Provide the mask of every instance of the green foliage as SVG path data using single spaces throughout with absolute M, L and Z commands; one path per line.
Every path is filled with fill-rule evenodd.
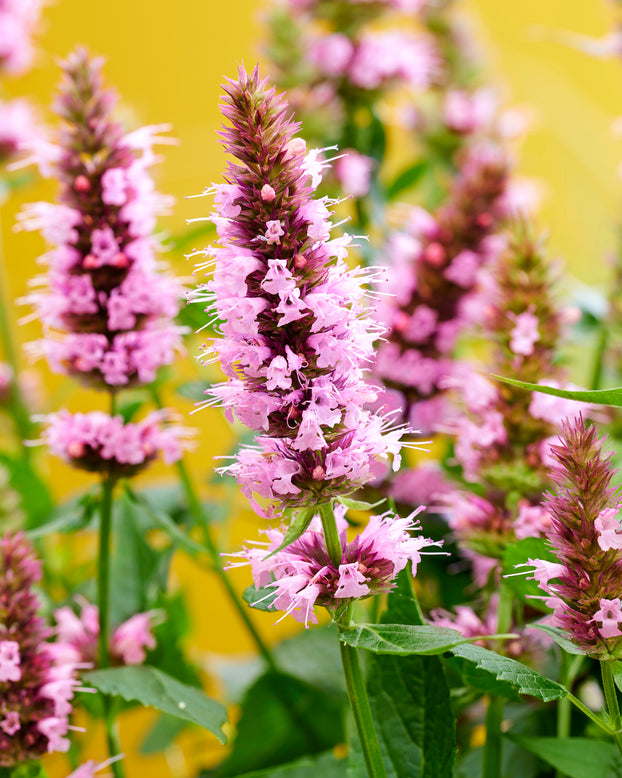
M 347 765 L 346 761 L 337 759 L 333 753 L 329 752 L 314 758 L 306 757 L 284 766 L 245 774 L 238 778 L 319 778 L 345 778 Z
M 311 506 L 313 507 L 303 508 L 295 514 L 285 533 L 283 541 L 278 548 L 270 552 L 267 557 L 273 556 L 280 551 L 286 548 L 297 540 L 306 530 L 309 526 L 313 518 L 318 512 L 318 506 Z
M 268 587 L 261 587 L 257 589 L 253 584 L 244 590 L 243 595 L 243 600 L 256 610 L 273 612 L 276 610 L 273 604 L 278 592 L 274 588 Z
M 18 494 L 20 498 L 20 507 L 26 516 L 26 529 L 31 530 L 44 525 L 52 516 L 54 505 L 51 495 L 46 485 L 28 460 L 23 457 L 12 456 L 0 451 L 0 464 L 7 468 L 9 476 L 9 484 Z
M 175 390 L 178 396 L 196 402 L 200 402 L 206 400 L 206 390 L 211 386 L 208 382 L 200 380 L 194 380 L 183 383 L 177 386 Z
M 424 159 L 416 162 L 412 165 L 401 171 L 386 188 L 386 197 L 389 202 L 395 200 L 403 193 L 416 186 L 423 177 L 429 170 L 430 164 L 428 160 Z
M 476 645 L 464 644 L 451 649 L 451 653 L 455 659 L 447 661 L 459 670 L 467 684 L 480 691 L 511 699 L 517 699 L 517 693 L 536 697 L 545 702 L 565 697 L 568 692 L 563 686 L 521 663 Z
M 370 651 L 376 654 L 385 654 L 401 656 L 412 655 L 436 655 L 444 653 L 451 648 L 469 640 L 465 638 L 456 630 L 428 625 L 417 626 L 398 624 L 360 624 L 339 635 L 341 640 L 348 645 Z
M 92 491 L 80 497 L 58 506 L 49 514 L 47 521 L 28 531 L 28 537 L 32 540 L 54 533 L 68 533 L 81 530 L 90 527 L 97 512 L 99 504 L 99 497 Z
M 600 390 L 568 390 L 519 381 L 518 380 L 495 375 L 494 377 L 501 381 L 523 389 L 559 397 L 583 402 L 614 407 L 622 407 L 622 387 Z
M 170 747 L 178 735 L 189 726 L 188 722 L 177 717 L 168 714 L 164 714 L 158 718 L 141 743 L 140 748 L 140 754 L 147 756 L 152 755 L 165 750 Z
M 524 737 L 508 735 L 510 739 L 525 749 L 536 755 L 541 759 L 569 778 L 618 778 L 622 773 L 622 760 L 616 748 L 612 743 L 582 738 Z
M 371 656 L 368 663 L 368 694 L 388 778 L 451 778 L 455 753 L 455 724 L 450 705 L 449 691 L 441 662 L 436 656 L 394 656 L 381 654 Z M 420 611 L 412 595 L 410 574 L 405 570 L 399 574 L 396 590 L 390 594 L 387 609 L 382 617 L 382 622 L 397 620 L 416 625 L 420 623 Z M 359 778 L 366 775 L 360 745 L 357 738 L 352 741 L 348 778 Z M 412 629 L 423 629 L 420 625 Z
M 318 754 L 331 748 L 343 740 L 342 705 L 331 696 L 303 681 L 281 672 L 267 672 L 248 689 L 242 704 L 242 712 L 232 752 L 216 771 L 216 775 L 223 778 L 285 764 L 305 755 Z
M 142 665 L 111 668 L 86 672 L 83 677 L 86 684 L 93 686 L 104 694 L 118 696 L 127 701 L 136 701 L 145 706 L 152 707 L 175 717 L 197 724 L 215 735 L 222 744 L 227 741 L 221 727 L 227 722 L 225 706 L 207 697 L 200 689 L 183 684 L 156 668 Z

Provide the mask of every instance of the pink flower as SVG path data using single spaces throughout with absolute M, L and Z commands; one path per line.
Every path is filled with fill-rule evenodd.
M 338 160 L 335 166 L 335 174 L 345 194 L 358 198 L 363 197 L 368 194 L 370 187 L 371 175 L 374 165 L 374 159 L 358 153 L 353 149 L 348 149 L 343 152 L 344 156 Z
M 15 682 L 21 679 L 19 644 L 14 641 L 8 641 L 4 640 L 0 642 L 0 682 L 6 682 L 10 681 Z
M 601 511 L 595 520 L 594 525 L 599 534 L 598 541 L 599 546 L 603 551 L 607 551 L 611 549 L 622 550 L 622 534 L 619 521 L 617 517 L 622 506 L 618 505 L 612 508 L 607 508 Z
M 268 515 L 274 507 L 260 508 L 256 495 L 284 509 L 327 501 L 374 478 L 378 460 L 398 462 L 403 429 L 366 409 L 377 393 L 363 379 L 380 329 L 370 318 L 364 304 L 366 281 L 377 272 L 349 268 L 345 261 L 351 236 L 331 239 L 330 201 L 312 196 L 327 161 L 293 134 L 298 127 L 289 120 L 286 101 L 260 80 L 257 69 L 249 76 L 241 70 L 238 81 L 227 82 L 224 112 L 231 125 L 224 132 L 226 149 L 245 163 L 243 167 L 232 165 L 228 172 L 231 200 L 216 203 L 216 219 L 222 246 L 204 252 L 215 259 L 213 277 L 195 292 L 194 298 L 208 305 L 205 311 L 220 318 L 222 337 L 207 345 L 206 352 L 218 356 L 228 381 L 210 389 L 211 401 L 221 402 L 229 419 L 235 417 L 263 434 L 256 439 L 257 447 L 244 448 L 223 471 L 236 476 L 256 510 Z M 274 201 L 256 196 L 268 185 L 280 194 Z M 258 109 L 253 111 L 241 94 L 252 94 Z
M 308 626 L 309 622 L 317 623 L 314 608 L 317 604 L 335 611 L 345 600 L 362 598 L 392 589 L 395 577 L 410 560 L 414 576 L 424 548 L 443 544 L 411 533 L 420 529 L 420 524 L 414 519 L 423 508 L 416 509 L 408 518 L 402 519 L 389 513 L 371 517 L 367 526 L 352 542 L 347 542 L 346 534 L 345 507 L 337 506 L 336 516 L 342 549 L 342 558 L 338 567 L 329 558 L 319 520 L 315 518 L 306 534 L 282 550 L 268 557 L 283 541 L 284 532 L 280 530 L 269 530 L 265 532 L 269 540 L 268 549 L 246 548 L 235 556 L 245 561 L 231 563 L 230 568 L 250 563 L 256 587 L 271 587 L 276 591 L 275 607 Z
M 155 648 L 157 642 L 151 632 L 153 613 L 141 613 L 133 616 L 114 630 L 111 640 L 111 653 L 114 657 L 118 657 L 124 665 L 138 665 L 144 663 L 146 656 L 145 648 L 151 650 Z
M 594 613 L 593 621 L 603 623 L 598 628 L 601 636 L 607 639 L 622 636 L 622 632 L 618 626 L 622 621 L 622 613 L 621 602 L 619 598 L 613 599 L 600 599 L 600 609 Z
M 534 351 L 534 344 L 540 340 L 540 334 L 538 329 L 539 321 L 537 317 L 530 311 L 526 311 L 515 317 L 515 325 L 511 332 L 510 347 L 515 354 L 525 356 L 530 356 Z

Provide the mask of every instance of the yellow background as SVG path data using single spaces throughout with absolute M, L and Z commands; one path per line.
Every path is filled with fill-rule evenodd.
M 503 87 L 507 100 L 531 107 L 533 128 L 523 147 L 520 172 L 543 182 L 546 194 L 540 223 L 551 235 L 551 255 L 563 257 L 571 274 L 589 283 L 605 284 L 609 276 L 605 258 L 615 250 L 622 191 L 618 171 L 622 145 L 611 133 L 612 119 L 622 112 L 622 64 L 594 59 L 554 41 L 555 30 L 567 29 L 601 37 L 612 28 L 611 7 L 597 0 L 465 0 L 464 5 L 488 60 L 491 79 Z M 45 10 L 37 64 L 29 75 L 6 82 L 6 94 L 32 96 L 44 114 L 60 75 L 55 63 L 79 42 L 106 56 L 105 79 L 120 92 L 122 109 L 133 124 L 171 122 L 181 145 L 163 148 L 166 160 L 157 171 L 159 189 L 177 197 L 176 211 L 162 223 L 172 235 L 184 230 L 184 219 L 207 213 L 210 205 L 206 200 L 183 201 L 184 195 L 197 193 L 212 181 L 219 182 L 225 159 L 217 143 L 219 86 L 223 75 L 234 75 L 238 60 L 250 67 L 256 62 L 262 33 L 258 0 L 108 0 L 104 2 L 60 0 Z M 251 644 L 224 600 L 218 582 L 180 557 L 175 564 L 174 583 L 187 589 L 196 626 L 190 651 L 209 668 L 212 655 L 250 652 Z M 26 294 L 28 279 L 37 273 L 36 257 L 44 248 L 38 236 L 11 232 L 20 203 L 55 197 L 54 183 L 34 184 L 2 208 L 5 254 L 12 299 Z M 227 452 L 235 438 L 218 410 L 207 410 L 193 417 L 191 423 L 200 428 L 200 444 L 191 461 L 197 480 L 210 477 L 213 456 Z M 103 406 L 101 397 L 48 374 L 40 363 L 37 367 L 47 392 L 41 410 L 52 410 L 64 403 L 74 411 Z M 168 767 L 160 757 L 137 763 L 131 752 L 145 719 L 145 713 L 124 722 L 123 741 L 128 754 L 128 774 L 185 774 L 185 761 L 177 751 L 170 753 Z M 59 462 L 44 463 L 58 497 L 92 482 Z M 244 537 L 256 538 L 257 524 L 240 499 L 233 528 L 221 540 L 225 548 L 236 549 Z M 194 764 L 220 758 L 222 750 L 210 736 L 191 734 L 182 741 Z M 290 623 L 272 627 L 272 614 L 256 614 L 263 633 L 270 641 L 293 631 Z M 18 328 L 21 343 L 40 337 L 39 325 L 35 323 Z M 191 355 L 175 369 L 191 379 L 196 374 Z M 247 570 L 232 575 L 241 590 L 250 580 Z M 146 480 L 170 476 L 165 468 L 151 470 Z M 173 259 L 178 274 L 191 272 L 182 258 Z M 92 757 L 105 756 L 102 744 L 91 749 Z M 191 405 L 171 398 L 185 415 Z M 11 306 L 13 322 L 25 312 Z M 56 762 L 54 775 L 67 774 Z

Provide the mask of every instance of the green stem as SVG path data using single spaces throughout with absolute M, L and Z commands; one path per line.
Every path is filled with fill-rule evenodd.
M 611 667 L 611 660 L 602 660 L 600 663 L 603 686 L 608 713 L 612 719 L 614 731 L 613 736 L 618 750 L 622 755 L 622 737 L 619 731 L 621 722 L 620 717 L 620 710 L 616 688 Z
M 343 669 L 349 698 L 367 769 L 370 778 L 386 778 L 386 774 L 363 675 L 357 649 L 340 642 L 340 650 Z M 328 502 L 319 506 L 319 510 L 328 553 L 332 563 L 338 567 L 342 558 L 342 549 L 332 504 Z M 336 623 L 340 634 L 352 627 L 352 603 L 349 604 Z
M 504 702 L 502 697 L 492 696 L 489 699 L 485 722 L 486 728 L 486 739 L 484 750 L 482 768 L 482 778 L 500 778 L 502 766 L 502 728 L 504 709 Z M 499 590 L 497 625 L 497 633 L 508 633 L 512 620 L 512 592 L 502 583 Z
M 102 477 L 102 490 L 100 522 L 98 566 L 98 598 L 99 618 L 98 663 L 100 668 L 104 669 L 110 666 L 109 644 L 110 634 L 109 612 L 110 608 L 109 598 L 110 590 L 110 553 L 112 525 L 113 496 L 115 480 L 109 473 Z M 103 695 L 104 722 L 109 753 L 111 757 L 122 754 L 115 720 L 113 699 L 107 695 Z M 124 778 L 124 770 L 121 761 L 114 761 L 111 766 L 115 778 Z M 116 412 L 116 404 L 115 395 L 111 393 L 110 410 L 110 415 L 114 416 Z
M 612 729 L 604 722 L 600 716 L 592 711 L 579 699 L 569 692 L 567 699 L 603 731 L 610 735 L 612 734 Z
M 368 774 L 372 778 L 387 778 L 370 705 L 357 649 L 340 641 L 340 650 L 343 669 L 349 698 Z M 340 633 L 351 627 L 351 603 L 338 624 L 338 628 Z
M 328 502 L 320 505 L 319 510 L 327 549 L 329 557 L 334 565 L 338 568 L 341 563 L 343 551 L 335 519 L 332 502 Z
M 211 533 L 209 523 L 199 499 L 196 489 L 183 459 L 179 459 L 175 465 L 192 515 L 202 531 L 204 544 L 210 556 L 212 564 L 212 569 L 219 578 L 233 606 L 247 629 L 266 665 L 273 671 L 278 670 L 277 665 L 270 649 L 264 641 L 250 618 L 248 606 L 241 601 L 221 563 L 221 555 L 217 544 Z M 155 405 L 159 410 L 164 407 L 157 389 L 153 384 L 149 388 Z

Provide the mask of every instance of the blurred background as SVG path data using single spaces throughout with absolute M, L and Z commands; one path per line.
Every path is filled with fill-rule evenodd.
M 612 134 L 611 123 L 622 111 L 622 70 L 619 62 L 593 58 L 559 43 L 558 30 L 570 30 L 598 38 L 612 30 L 611 8 L 604 2 L 524 0 L 520 3 L 501 3 L 496 0 L 463 0 L 461 5 L 480 47 L 490 80 L 499 87 L 507 102 L 527 107 L 532 121 L 519 164 L 520 174 L 539 180 L 544 194 L 540 225 L 550 236 L 550 255 L 561 259 L 576 281 L 604 286 L 609 276 L 606 260 L 615 252 L 622 208 L 622 184 L 619 176 L 622 142 Z M 5 80 L 6 96 L 26 96 L 36 104 L 45 120 L 52 121 L 49 105 L 60 76 L 57 61 L 79 43 L 106 57 L 105 78 L 120 94 L 120 113 L 130 125 L 170 123 L 180 145 L 163 147 L 164 161 L 155 171 L 159 189 L 177 199 L 175 212 L 161 223 L 172 240 L 186 231 L 185 219 L 209 213 L 208 200 L 183 200 L 213 182 L 221 182 L 225 159 L 218 142 L 220 84 L 224 75 L 234 76 L 237 61 L 250 67 L 261 58 L 263 2 L 250 0 L 221 3 L 214 0 L 113 0 L 94 4 L 76 0 L 58 0 L 45 9 L 35 68 L 25 77 Z M 174 585 L 186 590 L 194 627 L 187 649 L 208 673 L 227 655 L 251 653 L 248 637 L 223 598 L 219 583 L 179 554 L 174 567 Z M 235 550 L 245 538 L 257 536 L 257 520 L 237 493 L 212 484 L 213 457 L 229 453 L 236 439 L 219 410 L 210 408 L 195 415 L 188 422 L 199 429 L 199 445 L 189 461 L 206 494 L 235 499 L 236 519 L 221 542 L 224 548 Z M 26 293 L 28 281 L 39 272 L 36 259 L 45 249 L 38 235 L 13 232 L 16 214 L 25 202 L 54 199 L 55 185 L 34 178 L 31 184 L 9 199 L 0 212 L 10 299 L 16 301 Z M 150 713 L 128 714 L 122 733 L 129 774 L 184 775 L 189 764 L 205 765 L 222 757 L 222 747 L 210 736 L 191 730 L 165 757 L 145 757 L 138 763 L 132 754 Z M 37 410 L 43 412 L 65 406 L 74 411 L 103 407 L 103 397 L 48 373 L 43 362 L 30 366 L 41 389 Z M 56 497 L 64 498 L 93 480 L 51 458 L 43 464 Z M 274 615 L 259 612 L 255 618 L 266 640 L 272 643 L 297 629 L 292 621 L 273 626 Z M 24 311 L 12 305 L 9 313 L 20 345 L 41 336 L 39 322 L 17 325 Z M 192 353 L 175 364 L 175 378 L 197 379 L 200 372 Z M 179 252 L 171 252 L 169 259 L 178 275 L 191 276 L 192 268 Z M 98 732 L 88 732 L 90 757 L 101 758 L 105 752 Z M 171 395 L 166 398 L 185 418 L 192 409 L 192 403 Z M 143 479 L 149 483 L 170 476 L 165 468 L 152 468 Z M 231 574 L 240 591 L 251 582 L 247 569 Z M 50 768 L 53 776 L 67 775 L 65 760 L 51 761 Z

